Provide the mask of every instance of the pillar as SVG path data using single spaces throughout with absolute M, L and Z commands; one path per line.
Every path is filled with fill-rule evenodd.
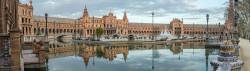
M 46 50 L 45 52 L 44 46 L 40 46 L 39 53 L 39 63 L 45 63 L 45 58 Z
M 30 36 L 30 30 L 28 25 L 27 29 L 27 33 L 26 31 L 27 36 Z
M 36 55 L 37 58 L 39 56 L 39 52 L 40 46 L 41 45 L 37 44 L 34 49 L 35 51 L 34 52 Z M 40 42 L 40 41 L 39 40 L 39 42 Z
M 33 29 L 31 25 L 31 36 L 35 36 L 34 29 L 34 27 Z
M 20 55 L 21 55 L 20 47 L 21 49 L 20 44 L 20 30 L 18 29 L 14 29 L 10 30 L 10 45 L 11 51 L 10 49 L 11 53 L 11 71 L 20 71 L 21 70 L 20 57 L 21 59 Z
M 5 7 L 6 7 L 5 3 L 6 5 L 6 0 L 1 0 L 1 7 L 0 5 L 1 9 L 1 12 L 3 13 L 0 14 L 1 16 L 0 20 L 1 19 L 0 29 L 1 27 L 0 32 L 1 33 L 7 33 L 7 31 L 6 26 L 7 28 L 6 23 L 7 23 L 6 20 L 6 12 L 5 14 L 6 10 Z
M 37 45 L 36 42 L 37 44 L 36 40 L 33 40 L 32 45 L 32 49 L 34 54 L 35 53 L 35 49 Z
M 21 45 L 24 44 L 24 35 L 20 33 L 20 38 L 21 40 L 20 41 Z

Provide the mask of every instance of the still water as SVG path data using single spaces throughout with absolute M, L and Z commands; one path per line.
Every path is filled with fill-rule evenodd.
M 207 71 L 211 71 L 212 69 L 211 64 L 210 66 L 210 61 L 216 59 L 218 54 L 218 49 L 205 49 L 204 42 L 186 42 L 184 43 L 171 43 L 159 45 L 128 45 L 110 46 L 96 45 L 92 45 L 76 43 L 51 43 L 48 48 L 49 52 L 47 52 L 48 61 L 47 62 L 48 68 L 44 69 L 26 69 L 24 70 L 31 71 L 33 70 L 38 71 L 93 71 Z

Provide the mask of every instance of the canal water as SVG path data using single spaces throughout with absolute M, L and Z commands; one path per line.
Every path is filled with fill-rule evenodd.
M 114 46 L 92 45 L 78 43 L 66 42 L 51 42 L 47 49 L 49 50 L 47 53 L 47 63 L 46 61 L 47 68 L 35 69 L 25 69 L 25 71 L 210 71 L 213 69 L 210 64 L 210 60 L 216 60 L 220 49 L 205 49 L 204 42 L 194 42 L 174 43 L 170 43 L 158 45 L 120 45 Z

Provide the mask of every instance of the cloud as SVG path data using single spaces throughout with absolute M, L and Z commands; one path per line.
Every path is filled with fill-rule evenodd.
M 186 20 L 186 19 L 189 20 L 201 19 L 202 18 L 200 18 L 182 18 Z
M 126 10 L 128 14 L 129 19 L 134 19 L 129 17 L 130 16 L 148 17 L 148 18 L 152 16 L 151 12 L 155 12 L 155 17 L 176 17 L 172 15 L 179 14 L 188 14 L 190 17 L 194 15 L 202 15 L 206 13 L 217 15 L 222 13 L 220 12 L 224 12 L 225 8 L 226 7 L 220 7 L 200 8 L 200 7 L 197 3 L 202 0 L 33 0 L 34 12 L 35 15 L 43 15 L 47 13 L 51 16 L 59 17 L 72 18 L 74 19 L 82 16 L 85 4 L 87 6 L 90 16 L 94 16 L 101 17 L 104 15 L 109 13 L 111 8 L 111 12 L 113 12 L 118 18 L 122 18 L 124 11 Z M 29 0 L 21 0 L 21 3 L 28 3 Z M 223 16 L 219 17 L 215 17 L 220 20 L 222 20 Z

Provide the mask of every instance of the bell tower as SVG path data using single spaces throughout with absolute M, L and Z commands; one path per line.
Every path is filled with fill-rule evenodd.
M 127 18 L 126 11 L 124 13 L 123 20 L 129 20 Z
M 84 14 L 83 12 L 83 17 L 88 17 L 88 12 L 85 4 Z
M 31 7 L 32 5 L 32 1 L 31 0 L 29 1 L 30 5 Z

